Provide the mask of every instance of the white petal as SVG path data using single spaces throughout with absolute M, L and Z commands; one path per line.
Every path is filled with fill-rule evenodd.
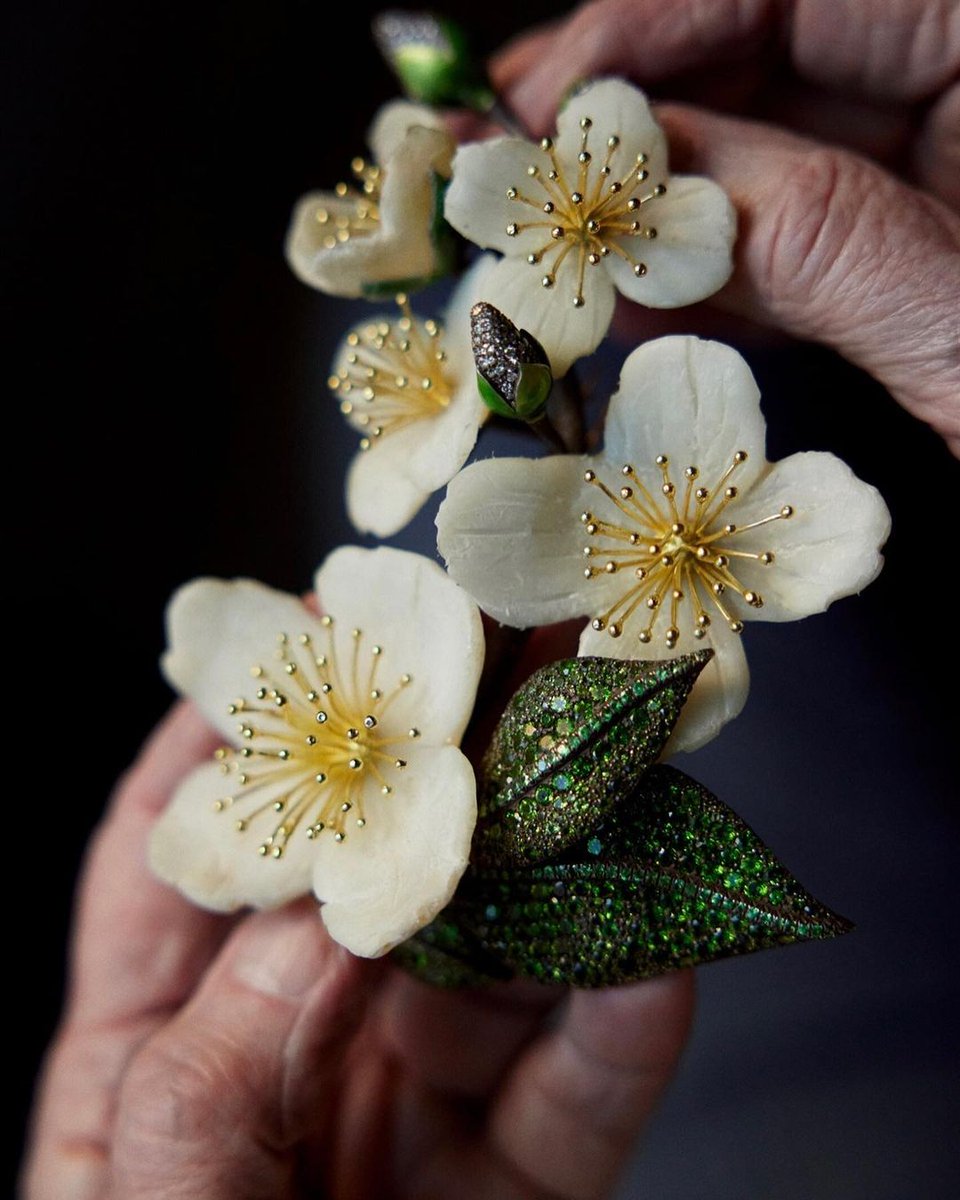
M 615 135 L 621 142 L 608 159 L 612 170 L 611 179 L 621 179 L 635 169 L 638 154 L 647 155 L 647 168 L 654 183 L 667 173 L 667 149 L 664 134 L 654 119 L 643 92 L 620 79 L 604 79 L 590 85 L 572 97 L 558 116 L 556 145 L 558 158 L 566 170 L 575 169 L 582 142 L 581 120 L 587 118 L 593 123 L 587 131 L 587 149 L 597 164 L 606 161 L 607 139 Z
M 375 162 L 382 164 L 389 160 L 401 145 L 409 129 L 415 126 L 444 131 L 443 122 L 435 111 L 423 105 L 417 105 L 401 99 L 387 103 L 380 108 L 368 132 L 367 140 Z
M 416 126 L 410 129 L 397 151 L 384 165 L 383 185 L 380 206 L 380 218 L 383 232 L 382 257 L 372 278 L 378 282 L 414 279 L 430 275 L 437 269 L 437 259 L 432 234 L 434 218 L 435 192 L 433 174 L 448 175 L 453 142 L 446 132 Z
M 786 504 L 793 507 L 794 515 L 736 535 L 728 540 L 731 548 L 758 553 L 773 551 L 776 560 L 767 567 L 748 560 L 735 560 L 738 578 L 764 598 L 763 608 L 744 610 L 753 619 L 780 621 L 794 619 L 822 611 L 837 598 L 859 592 L 876 577 L 884 563 L 880 551 L 890 531 L 890 512 L 876 488 L 858 479 L 844 462 L 828 452 L 797 453 L 773 465 L 730 514 L 738 528 L 779 512 Z
M 285 253 L 288 265 L 302 282 L 334 295 L 356 297 L 361 295 L 364 281 L 369 275 L 378 252 L 379 233 L 363 237 L 355 237 L 331 247 L 325 245 L 325 239 L 333 236 L 330 219 L 339 215 L 351 217 L 355 210 L 354 203 L 325 192 L 313 192 L 302 197 L 295 206 L 286 238 Z M 327 213 L 326 222 L 319 218 Z
M 227 707 L 238 698 L 251 695 L 251 669 L 267 660 L 276 647 L 278 635 L 317 631 L 317 618 L 297 599 L 251 580 L 224 581 L 201 577 L 176 591 L 167 609 L 168 648 L 160 665 L 170 685 L 196 702 L 204 717 L 233 743 L 237 741 L 237 718 L 228 714 Z
M 257 848 L 272 831 L 271 814 L 265 813 L 240 834 L 235 827 L 237 810 L 215 811 L 215 802 L 224 797 L 226 781 L 217 763 L 208 763 L 196 769 L 182 783 L 151 833 L 148 854 L 151 868 L 160 878 L 174 886 L 199 905 L 218 911 L 232 911 L 242 906 L 275 907 L 310 891 L 313 868 L 313 844 L 305 837 L 292 837 L 281 859 L 261 855 Z M 272 794 L 265 790 L 258 794 L 266 804 Z
M 615 464 L 633 463 L 648 485 L 661 482 L 654 461 L 657 455 L 668 455 L 676 484 L 687 466 L 699 467 L 699 483 L 712 490 L 739 450 L 749 455 L 732 480 L 743 491 L 764 467 L 765 425 L 759 406 L 759 391 L 747 364 L 735 350 L 720 343 L 686 336 L 671 336 L 641 345 L 628 356 L 621 373 L 619 390 L 611 400 L 606 423 L 604 457 Z
M 450 225 L 475 244 L 511 255 L 526 255 L 548 240 L 549 223 L 540 207 L 547 197 L 539 183 L 528 175 L 528 167 L 535 166 L 545 174 L 550 168 L 550 158 L 532 143 L 516 138 L 498 138 L 489 141 L 461 146 L 453 159 L 452 180 L 445 198 L 445 216 Z M 514 224 L 528 226 L 513 237 L 506 229 Z M 518 190 L 519 198 L 511 199 L 507 191 L 512 188 Z M 528 196 L 532 203 L 525 203 L 523 196 Z
M 433 562 L 420 555 L 385 547 L 369 550 L 347 546 L 333 551 L 316 574 L 315 587 L 323 610 L 333 616 L 337 657 L 341 663 L 350 663 L 355 649 L 351 629 L 362 630 L 360 677 L 365 682 L 371 660 L 369 646 L 380 644 L 383 653 L 377 658 L 377 686 L 392 690 L 404 674 L 412 676 L 409 685 L 401 688 L 388 709 L 391 723 L 401 729 L 419 728 L 424 745 L 458 741 L 471 714 L 484 653 L 484 638 L 479 612 L 468 596 Z M 356 685 L 358 708 L 362 703 L 363 686 Z
M 473 771 L 467 759 L 454 747 L 425 748 L 409 760 L 401 785 L 387 798 L 372 792 L 364 807 L 366 823 L 363 829 L 350 830 L 341 844 L 323 836 L 316 841 L 316 862 L 313 885 L 318 898 L 324 902 L 321 914 L 331 936 L 357 955 L 373 958 L 384 954 L 428 923 L 450 900 L 467 865 L 476 814 L 476 785 Z
M 638 278 L 630 264 L 614 252 L 604 261 L 617 288 L 630 299 L 650 307 L 671 308 L 692 304 L 715 293 L 727 282 L 733 270 L 732 247 L 736 237 L 736 212 L 725 192 L 716 184 L 705 178 L 676 176 L 669 180 L 666 195 L 651 200 L 638 211 L 646 227 L 656 229 L 656 237 L 649 239 L 639 236 L 620 238 L 619 243 L 633 262 L 643 262 L 647 273 Z
M 369 450 L 358 453 L 351 465 L 347 481 L 347 506 L 351 521 L 361 531 L 386 538 L 404 527 L 434 491 L 445 485 L 463 465 L 475 445 L 480 425 L 487 412 L 477 394 L 475 382 L 472 376 L 455 394 L 448 408 L 375 440 Z
M 619 639 L 613 639 L 605 632 L 597 632 L 588 624 L 581 636 L 578 653 L 582 656 L 595 656 L 652 661 L 674 658 L 693 649 L 711 648 L 716 652 L 697 680 L 664 751 L 664 756 L 696 749 L 713 739 L 727 722 L 737 716 L 744 706 L 749 689 L 749 674 L 746 657 L 739 637 L 722 626 L 711 628 L 710 637 L 692 645 L 678 646 L 674 653 L 655 641 L 645 644 L 639 642 L 629 627 Z
M 608 274 L 601 265 L 585 265 L 582 283 L 583 306 L 575 307 L 573 302 L 580 282 L 577 250 L 571 251 L 557 269 L 553 287 L 544 288 L 541 281 L 552 269 L 557 260 L 554 249 L 539 264 L 533 265 L 522 259 L 504 259 L 494 268 L 486 282 L 486 300 L 502 311 L 519 327 L 525 329 L 540 341 L 548 355 L 553 373 L 557 378 L 565 374 L 575 360 L 591 353 L 599 344 L 608 330 L 615 302 L 615 291 Z
M 450 573 L 488 613 L 504 623 L 520 627 L 550 623 L 587 612 L 589 605 L 583 575 L 583 470 L 590 460 L 567 455 L 536 460 L 499 458 L 472 464 L 452 480 L 437 517 L 438 549 L 446 561 Z
M 476 394 L 476 370 L 472 351 L 470 311 L 477 302 L 486 299 L 487 283 L 494 268 L 499 260 L 493 255 L 481 255 L 463 276 L 452 293 L 443 317 L 443 346 L 446 351 L 450 370 L 453 377 L 470 384 Z M 490 411 L 483 405 L 484 415 Z

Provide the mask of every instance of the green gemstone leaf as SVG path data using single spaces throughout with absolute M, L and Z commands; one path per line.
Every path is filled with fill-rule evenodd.
M 622 798 L 630 794 L 662 751 L 695 680 L 712 654 L 707 650 L 661 662 L 643 662 L 587 657 L 558 661 L 539 670 L 514 694 L 497 726 L 481 766 L 479 816 L 472 857 L 474 865 L 499 867 L 540 862 L 557 856 L 589 834 Z
M 734 812 L 694 780 L 672 767 L 656 766 L 647 773 L 639 790 L 586 839 L 556 861 L 522 869 L 474 870 L 465 878 L 449 911 L 461 929 L 476 939 L 484 954 L 511 967 L 517 974 L 560 984 L 595 987 L 642 979 L 675 969 L 799 941 L 826 939 L 849 931 L 853 926 L 810 896 L 755 834 Z
M 435 986 L 448 988 L 481 986 L 512 977 L 514 971 L 503 963 L 489 957 L 480 945 L 456 919 L 456 900 L 453 905 L 442 913 L 431 923 L 392 951 L 391 957 L 395 963 L 416 977 Z

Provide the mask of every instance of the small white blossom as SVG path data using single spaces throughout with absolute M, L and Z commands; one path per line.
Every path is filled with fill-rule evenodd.
M 826 452 L 798 453 L 772 465 L 765 461 L 765 431 L 756 384 L 741 356 L 727 346 L 690 337 L 668 337 L 641 346 L 627 358 L 607 416 L 602 455 L 490 460 L 469 466 L 452 481 L 437 519 L 439 547 L 451 575 L 496 619 L 514 626 L 541 625 L 581 615 L 592 617 L 580 639 L 580 654 L 634 659 L 665 659 L 708 645 L 716 654 L 697 682 L 670 742 L 671 751 L 693 749 L 711 739 L 745 702 L 750 679 L 740 637 L 745 619 L 791 620 L 824 610 L 836 598 L 858 591 L 874 579 L 883 564 L 879 550 L 889 533 L 889 512 L 876 489 L 858 479 L 841 460 Z
M 392 549 L 344 547 L 329 555 L 314 582 L 326 615 L 320 618 L 299 600 L 252 581 L 197 580 L 177 592 L 168 611 L 169 648 L 162 665 L 172 685 L 191 698 L 227 741 L 214 760 L 188 775 L 152 833 L 149 862 L 157 873 L 198 903 L 219 911 L 279 905 L 312 889 L 323 903 L 321 914 L 332 936 L 359 956 L 380 956 L 424 925 L 448 902 L 466 866 L 477 811 L 474 771 L 456 746 L 470 717 L 483 657 L 483 633 L 477 608 L 437 565 L 418 555 Z
M 295 207 L 286 242 L 286 256 L 291 269 L 305 283 L 333 295 L 358 298 L 371 288 L 399 289 L 434 275 L 441 266 L 434 236 L 436 218 L 436 176 L 449 177 L 454 142 L 432 110 L 399 100 L 382 108 L 368 135 L 374 161 L 356 158 L 352 165 L 356 186 L 339 183 L 334 192 L 314 192 L 303 197 Z
M 347 479 L 347 508 L 353 524 L 360 530 L 387 538 L 407 524 L 434 491 L 445 485 L 464 464 L 475 444 L 480 426 L 489 413 L 479 397 L 470 339 L 470 308 L 481 296 L 494 259 L 486 255 L 463 278 L 451 298 L 442 325 L 415 317 L 401 296 L 401 316 L 378 315 L 351 330 L 338 350 L 329 384 L 349 422 L 361 433 L 361 451 L 351 465 Z
M 732 271 L 731 247 L 735 238 L 735 212 L 725 193 L 712 181 L 695 176 L 669 176 L 666 141 L 641 91 L 620 80 L 607 79 L 590 86 L 572 98 L 559 115 L 557 139 L 544 139 L 539 146 L 511 137 L 460 147 L 453 161 L 453 179 L 444 202 L 447 221 L 468 239 L 506 255 L 492 276 L 486 299 L 536 337 L 547 350 L 555 375 L 563 374 L 575 359 L 596 349 L 610 324 L 617 290 L 636 302 L 656 308 L 672 308 L 702 300 L 722 287 Z

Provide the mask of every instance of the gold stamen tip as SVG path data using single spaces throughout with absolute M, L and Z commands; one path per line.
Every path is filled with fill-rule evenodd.
M 374 728 L 377 724 L 376 718 L 372 715 L 367 714 L 364 718 L 363 723 L 368 730 Z
M 355 758 L 351 758 L 347 764 L 350 770 L 357 770 L 361 769 L 362 765 L 362 760 Z
M 643 644 L 649 644 L 652 636 L 650 629 L 642 629 L 638 635 L 638 640 Z
M 634 495 L 633 490 L 630 486 L 625 486 L 620 489 L 620 494 L 621 498 L 626 500 L 630 499 Z
M 511 199 L 516 199 L 518 195 L 518 189 L 512 186 L 507 189 L 506 196 Z
M 651 596 L 647 598 L 646 603 L 647 607 L 652 610 L 657 608 L 659 604 L 659 600 L 657 596 Z
M 411 727 L 408 731 L 408 736 L 411 738 L 417 738 L 420 736 L 420 732 L 416 727 Z
M 520 229 L 519 225 L 515 223 L 512 223 L 506 226 L 506 232 L 508 236 L 514 237 L 518 235 Z
M 381 793 L 386 796 L 392 794 L 393 788 L 389 785 L 383 785 L 381 788 Z
M 244 832 L 247 828 L 247 822 L 242 819 L 235 821 L 235 830 L 238 832 Z
M 548 215 L 553 213 L 555 209 L 555 204 L 551 201 L 546 201 L 543 206 L 543 212 Z
M 596 478 L 596 473 L 592 470 L 586 470 L 583 477 L 585 482 L 590 483 L 594 482 Z
M 334 840 L 338 843 L 342 843 L 345 839 L 346 834 L 341 831 L 337 831 L 334 836 Z
M 406 760 L 400 759 L 399 758 L 395 760 L 394 764 L 396 768 L 401 770 L 405 768 L 407 764 Z
M 578 294 L 573 297 L 573 307 L 579 308 L 584 306 L 584 296 Z
M 400 683 L 402 686 L 406 686 L 410 683 L 412 679 L 411 675 L 404 673 L 400 678 Z
M 356 825 L 361 828 L 365 826 L 366 823 L 364 818 L 361 817 L 356 819 Z
M 316 713 L 316 718 L 317 723 L 322 724 L 327 723 L 328 715 L 325 711 L 321 710 Z
M 543 137 L 540 142 L 540 148 L 547 153 L 553 149 L 553 142 L 551 138 L 547 137 Z
M 775 560 L 775 555 L 771 552 L 765 552 L 760 555 L 760 562 L 764 565 L 771 565 Z
M 786 519 L 792 517 L 795 511 L 793 507 L 789 505 L 784 505 L 780 511 L 780 516 Z
M 636 263 L 633 267 L 633 273 L 637 278 L 644 277 L 647 273 L 647 266 L 643 263 Z
M 729 627 L 731 631 L 736 634 L 742 633 L 744 626 L 743 622 L 738 620 L 730 621 Z
M 326 774 L 322 772 L 318 772 L 315 776 L 315 782 L 318 784 L 323 784 L 327 778 Z
M 571 194 L 571 201 L 576 205 L 580 205 L 583 201 L 583 197 L 582 193 L 576 191 Z
M 551 229 L 551 237 L 555 240 L 561 240 L 564 236 L 564 231 L 563 227 L 558 225 Z
M 355 728 L 351 727 L 346 731 L 346 735 L 349 740 L 356 740 L 359 736 L 359 731 Z
M 606 624 L 603 618 L 597 616 L 591 623 L 591 627 L 596 631 L 601 631 L 605 628 Z
M 608 627 L 607 631 L 610 637 L 615 639 L 621 637 L 622 629 L 618 623 L 613 623 Z
M 607 144 L 608 148 L 614 149 L 618 147 L 620 143 L 620 138 L 616 135 L 611 135 L 607 140 Z
M 669 465 L 669 457 L 663 454 L 661 454 L 656 457 L 655 462 L 657 466 L 663 467 Z
M 591 128 L 593 123 L 591 118 L 585 116 L 581 118 L 579 123 L 582 130 L 587 131 Z
M 604 565 L 604 569 L 606 573 L 611 574 L 616 573 L 618 567 L 616 561 L 610 560 Z
M 583 165 L 590 163 L 592 159 L 592 156 L 589 151 L 583 150 L 578 154 L 578 162 Z

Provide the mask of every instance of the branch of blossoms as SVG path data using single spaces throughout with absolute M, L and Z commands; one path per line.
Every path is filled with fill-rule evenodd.
M 402 549 L 342 547 L 326 558 L 314 581 L 323 615 L 254 581 L 195 580 L 172 600 L 166 678 L 198 705 L 225 740 L 213 761 L 187 777 L 154 830 L 150 861 L 160 876 L 209 909 L 269 908 L 312 893 L 331 936 L 359 956 L 393 955 L 406 969 L 440 986 L 466 986 L 521 976 L 571 986 L 602 987 L 789 942 L 834 937 L 851 926 L 810 895 L 728 806 L 663 759 L 704 744 L 743 708 L 750 682 L 740 636 L 748 619 L 786 621 L 810 615 L 867 585 L 879 571 L 890 517 L 879 494 L 830 453 L 806 453 L 768 464 L 758 390 L 746 362 L 731 348 L 685 336 L 640 345 L 625 360 L 598 454 L 580 454 L 582 405 L 564 411 L 553 383 L 605 338 L 617 292 L 650 307 L 679 307 L 708 297 L 730 278 L 737 218 L 728 197 L 710 179 L 669 175 L 667 142 L 640 90 L 617 78 L 593 81 L 569 98 L 558 115 L 556 136 L 534 144 L 514 135 L 456 148 L 435 106 L 457 104 L 496 113 L 496 98 L 468 56 L 462 35 L 443 18 L 388 14 L 376 33 L 410 99 L 386 106 L 370 128 L 373 161 L 354 160 L 357 186 L 306 196 L 295 209 L 286 251 L 297 277 L 329 294 L 396 302 L 345 332 L 328 384 L 361 446 L 345 477 L 347 513 L 360 531 L 384 538 L 400 531 L 436 490 L 448 487 L 437 517 L 438 549 L 448 568 Z M 481 612 L 515 630 L 588 616 L 577 656 L 549 662 L 499 696 L 517 661 L 517 635 L 491 631 L 500 658 L 486 664 Z M 490 414 L 561 451 L 542 458 L 471 458 Z M 420 317 L 409 295 L 474 255 L 439 316 Z M 469 723 L 471 759 L 458 748 Z

